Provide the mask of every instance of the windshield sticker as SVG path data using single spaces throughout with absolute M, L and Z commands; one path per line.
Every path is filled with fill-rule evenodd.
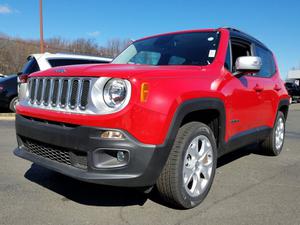
M 209 53 L 208 57 L 210 58 L 214 58 L 216 53 L 216 50 L 210 50 Z
M 214 40 L 214 37 L 210 37 L 209 36 L 208 41 L 210 41 L 210 42 Z

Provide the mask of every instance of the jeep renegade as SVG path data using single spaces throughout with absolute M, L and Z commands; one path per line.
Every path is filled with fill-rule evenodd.
M 108 185 L 145 188 L 149 188 L 155 185 L 163 198 L 177 207 L 190 208 L 198 205 L 207 195 L 214 179 L 218 157 L 234 150 L 253 143 L 261 143 L 261 150 L 271 155 L 277 155 L 282 151 L 285 134 L 285 126 L 289 105 L 289 97 L 280 76 L 273 54 L 264 44 L 247 34 L 232 28 L 181 31 L 148 37 L 135 41 L 109 64 L 101 65 L 86 65 L 59 67 L 32 74 L 20 92 L 20 102 L 17 107 L 16 128 L 18 148 L 13 152 L 18 156 L 68 176 L 84 181 Z

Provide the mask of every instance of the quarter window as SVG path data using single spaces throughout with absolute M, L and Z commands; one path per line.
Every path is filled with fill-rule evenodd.
M 260 57 L 262 61 L 262 65 L 261 69 L 256 75 L 256 76 L 267 77 L 271 77 L 276 71 L 275 63 L 273 58 L 273 54 L 270 51 L 263 48 L 259 46 L 256 46 L 256 55 Z

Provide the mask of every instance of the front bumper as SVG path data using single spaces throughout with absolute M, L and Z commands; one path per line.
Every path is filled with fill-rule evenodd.
M 154 145 L 146 145 L 139 142 L 126 132 L 122 131 L 126 138 L 123 140 L 105 140 L 100 138 L 100 133 L 104 131 L 104 128 L 81 126 L 76 126 L 68 124 L 57 123 L 33 118 L 16 115 L 16 130 L 18 142 L 18 148 L 15 149 L 14 154 L 20 157 L 28 160 L 55 171 L 77 179 L 89 182 L 116 186 L 139 187 L 154 185 L 165 163 L 166 157 L 161 157 L 163 149 L 159 148 Z M 117 150 L 122 149 L 129 152 L 130 158 L 127 165 L 115 168 L 100 169 L 95 166 L 95 153 L 100 149 L 113 149 Z M 29 148 L 38 149 L 40 154 L 33 153 Z M 71 155 L 67 161 L 63 158 L 66 154 Z

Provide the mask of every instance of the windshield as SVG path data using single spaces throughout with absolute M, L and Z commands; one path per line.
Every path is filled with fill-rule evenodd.
M 117 64 L 133 64 L 156 65 L 197 65 L 201 66 L 211 64 L 216 55 L 219 41 L 219 32 L 193 32 L 189 33 L 184 33 L 164 35 L 146 39 L 139 41 L 133 43 L 117 57 L 116 57 L 112 63 Z

